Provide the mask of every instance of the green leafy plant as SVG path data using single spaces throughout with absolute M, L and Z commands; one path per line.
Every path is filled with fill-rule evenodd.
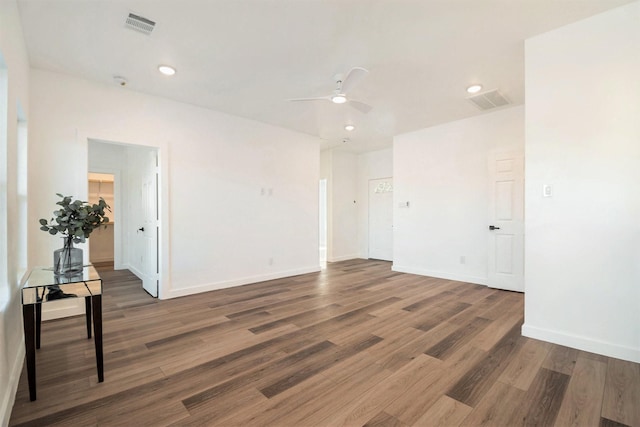
M 61 208 L 53 212 L 54 217 L 49 220 L 43 219 L 39 220 L 41 230 L 47 232 L 52 235 L 62 234 L 65 239 L 65 245 L 68 243 L 83 243 L 89 237 L 93 230 L 109 222 L 105 210 L 111 212 L 110 206 L 106 203 L 104 199 L 100 198 L 97 204 L 91 204 L 85 201 L 76 200 L 72 202 L 72 196 L 65 196 L 59 193 L 56 193 L 62 200 L 56 203 Z

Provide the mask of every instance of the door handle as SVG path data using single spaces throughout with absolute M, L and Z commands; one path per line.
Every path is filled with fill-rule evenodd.
M 499 227 L 495 227 L 497 226 L 490 225 L 489 228 L 489 230 L 498 230 L 501 228 Z
M 140 231 L 144 232 L 144 227 L 142 227 L 137 230 Z

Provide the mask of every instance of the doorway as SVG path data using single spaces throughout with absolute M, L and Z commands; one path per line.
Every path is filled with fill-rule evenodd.
M 111 209 L 111 213 L 108 214 L 109 222 L 93 231 L 89 239 L 89 246 L 90 262 L 95 265 L 114 265 L 115 241 L 115 222 L 113 213 L 116 208 L 115 201 L 115 175 L 103 173 L 89 172 L 88 177 L 88 202 L 92 204 L 97 203 L 102 197 Z
M 326 268 L 327 262 L 327 236 L 328 232 L 327 225 L 327 179 L 321 179 L 319 183 L 319 262 L 321 268 Z
M 113 259 L 114 269 L 128 269 L 142 280 L 144 290 L 155 298 L 160 295 L 160 222 L 159 195 L 160 171 L 158 165 L 158 148 L 89 139 L 89 171 L 100 174 L 97 179 L 89 183 L 89 195 L 96 194 L 96 188 L 105 194 L 110 185 L 106 181 L 105 175 L 113 174 L 113 200 L 106 202 L 113 208 L 110 218 L 113 222 Z M 93 233 L 89 241 L 89 260 L 100 259 L 103 254 L 100 239 L 93 243 Z M 97 243 L 98 248 L 92 247 Z M 96 248 L 98 253 L 94 255 Z

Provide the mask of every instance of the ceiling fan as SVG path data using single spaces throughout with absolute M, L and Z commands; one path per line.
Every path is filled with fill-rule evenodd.
M 341 75 L 336 75 L 336 88 L 331 95 L 320 97 L 291 99 L 288 101 L 310 101 L 325 100 L 330 101 L 336 104 L 342 104 L 346 103 L 358 110 L 366 114 L 373 108 L 366 103 L 348 98 L 346 94 L 370 72 L 362 67 L 353 67 L 343 79 Z

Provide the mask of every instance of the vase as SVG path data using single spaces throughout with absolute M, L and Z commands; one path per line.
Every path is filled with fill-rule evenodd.
M 57 275 L 63 275 L 68 276 L 73 275 L 82 270 L 83 266 L 83 251 L 79 248 L 74 248 L 72 239 L 65 238 L 63 248 L 55 250 L 53 254 L 54 258 L 54 273 Z

